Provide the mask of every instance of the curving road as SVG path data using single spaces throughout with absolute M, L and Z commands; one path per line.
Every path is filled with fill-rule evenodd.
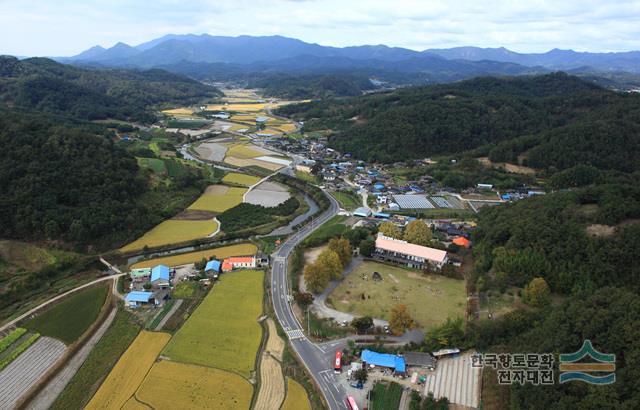
M 306 225 L 288 239 L 272 256 L 272 266 L 271 285 L 275 312 L 278 320 L 288 336 L 292 347 L 316 382 L 331 410 L 346 409 L 345 401 L 346 393 L 335 379 L 332 366 L 335 352 L 333 347 L 329 345 L 319 345 L 312 342 L 304 335 L 302 327 L 292 311 L 289 284 L 287 277 L 287 262 L 290 255 L 296 245 L 312 232 L 338 212 L 339 206 L 336 200 L 331 195 L 327 195 L 331 202 L 329 209 L 310 223 Z

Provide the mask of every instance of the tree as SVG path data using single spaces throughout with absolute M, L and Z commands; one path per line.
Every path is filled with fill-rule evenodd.
M 536 277 L 525 287 L 523 297 L 524 301 L 529 304 L 536 307 L 541 307 L 548 304 L 550 300 L 550 289 L 545 279 L 540 277 Z
M 315 264 L 319 270 L 323 271 L 329 280 L 338 279 L 341 275 L 343 269 L 343 265 L 338 254 L 334 251 L 330 249 L 325 249 L 319 256 Z
M 400 230 L 394 223 L 390 222 L 383 222 L 379 227 L 379 232 L 388 237 L 398 239 L 402 238 L 402 234 Z
M 359 249 L 360 254 L 369 257 L 372 255 L 375 249 L 375 243 L 374 241 L 369 239 L 365 239 L 360 242 Z
M 353 374 L 354 379 L 357 381 L 362 383 L 363 385 L 367 380 L 368 376 L 367 371 L 365 368 L 361 368 L 363 369 L 356 370 Z
M 394 334 L 402 334 L 406 330 L 413 328 L 415 325 L 415 323 L 408 311 L 407 306 L 403 304 L 398 304 L 391 309 L 391 316 L 389 322 L 389 326 L 391 330 Z
M 409 222 L 405 229 L 404 236 L 404 240 L 410 243 L 421 245 L 425 246 L 428 245 L 432 238 L 432 234 L 431 230 L 424 221 L 420 220 L 416 220 Z
M 357 331 L 361 333 L 365 332 L 372 327 L 374 323 L 372 318 L 369 316 L 362 316 L 364 317 L 354 318 L 351 323 L 351 324 Z
M 207 263 L 207 259 L 203 257 L 200 261 L 195 262 L 194 265 L 195 269 L 200 271 L 205 269 Z
M 306 266 L 303 273 L 307 289 L 313 293 L 321 293 L 327 286 L 329 282 L 330 278 L 328 275 L 326 270 L 320 268 L 318 263 L 314 263 Z
M 313 303 L 314 298 L 312 293 L 306 292 L 295 292 L 294 297 L 295 301 L 303 308 Z
M 328 249 L 332 250 L 338 255 L 343 267 L 346 267 L 350 262 L 352 258 L 352 252 L 350 243 L 348 239 L 344 238 L 332 238 L 328 244 Z

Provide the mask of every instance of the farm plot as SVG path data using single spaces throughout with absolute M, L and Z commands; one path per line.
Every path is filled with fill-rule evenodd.
M 222 111 L 245 112 L 258 112 L 264 110 L 266 104 L 262 103 L 249 103 L 247 104 L 237 103 L 235 104 L 217 104 L 207 105 L 206 110 L 209 111 Z
M 199 210 L 220 213 L 225 211 L 241 203 L 246 189 L 237 187 L 230 187 L 218 185 L 214 185 L 208 187 L 204 194 L 199 197 L 195 202 L 188 207 L 188 210 Z
M 24 327 L 33 331 L 36 331 L 45 336 L 50 336 L 58 339 L 68 344 L 72 343 L 82 335 L 96 319 L 104 303 L 108 290 L 107 286 L 95 286 L 76 292 L 61 302 L 30 320 L 24 323 Z
M 304 388 L 298 383 L 294 379 L 287 378 L 287 392 L 286 399 L 281 408 L 281 410 L 311 410 L 311 405 L 309 401 L 308 396 Z
M 255 361 L 261 338 L 261 327 L 256 320 L 262 311 L 263 285 L 264 272 L 260 271 L 245 270 L 225 274 L 222 280 L 209 293 L 200 305 L 178 332 L 173 337 L 165 350 L 165 355 L 176 361 L 214 367 L 235 372 L 247 378 L 255 367 Z
M 187 220 L 167 220 L 158 225 L 135 241 L 121 248 L 121 252 L 128 252 L 142 249 L 146 246 L 151 248 L 156 247 L 183 242 L 206 237 L 217 230 L 218 224 L 212 220 L 201 220 L 197 221 Z
M 5 409 L 13 408 L 18 400 L 35 384 L 64 353 L 66 346 L 61 342 L 52 338 L 46 337 L 42 337 L 0 372 L 0 408 Z
M 283 166 L 289 166 L 291 163 L 291 161 L 287 159 L 271 156 L 261 156 L 254 158 L 257 160 L 271 163 Z
M 174 108 L 176 109 L 171 109 L 163 110 L 162 113 L 166 115 L 173 116 L 190 116 L 193 114 L 193 110 L 186 108 Z
M 360 264 L 354 268 L 328 297 L 327 302 L 338 310 L 362 316 L 368 316 L 389 320 L 391 308 L 400 302 L 406 305 L 411 315 L 422 328 L 428 328 L 443 322 L 448 318 L 463 317 L 466 304 L 466 297 L 464 281 L 437 275 L 430 275 L 380 263 L 367 261 Z M 372 280 L 373 272 L 378 272 L 383 280 L 377 281 Z
M 243 159 L 253 158 L 258 157 L 270 152 L 268 151 L 252 145 L 241 143 L 239 144 L 230 145 L 227 155 L 233 157 Z
M 233 256 L 239 256 L 254 255 L 257 251 L 256 245 L 248 243 L 242 243 L 216 248 L 187 253 L 164 257 L 141 261 L 131 265 L 130 269 L 146 268 L 155 266 L 159 264 L 163 264 L 170 267 L 194 263 L 203 259 L 207 259 L 214 256 L 219 259 L 222 259 Z
M 433 204 L 423 195 L 394 195 L 393 197 L 396 203 L 403 209 L 431 209 L 435 208 Z
M 206 408 L 227 409 L 246 409 L 250 407 L 253 389 L 249 382 L 236 374 L 213 368 L 174 362 L 164 360 L 154 365 L 137 392 L 136 397 L 141 401 L 148 404 L 154 409 L 162 410 Z
M 255 410 L 263 410 L 278 409 L 285 399 L 285 386 L 280 363 L 284 349 L 284 342 L 278 335 L 275 325 L 272 319 L 267 319 L 267 323 L 269 330 L 269 335 L 266 346 L 261 359 L 260 370 L 260 376 L 261 382 L 255 406 Z
M 443 197 L 433 196 L 429 199 L 431 199 L 431 201 L 435 203 L 437 207 L 444 208 L 453 208 L 452 205 Z
M 276 171 L 282 168 L 282 165 L 264 161 L 257 160 L 253 158 L 247 159 L 233 157 L 227 156 L 224 161 L 225 163 L 239 167 L 246 167 L 255 166 L 266 169 L 270 171 Z
M 211 142 L 205 142 L 195 147 L 195 151 L 197 152 L 199 157 L 205 160 L 219 162 L 223 161 L 228 149 L 225 145 L 219 143 Z
M 239 173 L 231 172 L 224 176 L 222 181 L 228 183 L 232 183 L 246 186 L 250 186 L 255 184 L 260 181 L 260 178 L 255 176 Z
M 118 361 L 96 393 L 88 404 L 86 409 L 121 408 L 134 393 L 142 382 L 161 351 L 171 338 L 171 334 L 163 333 L 142 331 Z
M 291 197 L 287 188 L 274 182 L 265 181 L 249 192 L 245 197 L 245 202 L 266 207 L 274 207 L 284 202 Z

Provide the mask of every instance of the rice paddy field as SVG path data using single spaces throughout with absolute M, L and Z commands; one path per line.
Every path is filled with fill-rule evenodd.
M 222 181 L 228 183 L 232 183 L 241 185 L 250 186 L 255 184 L 260 181 L 260 178 L 252 175 L 237 173 L 232 172 L 227 174 L 223 177 Z
M 86 331 L 97 318 L 100 311 L 105 301 L 108 291 L 107 286 L 103 285 L 89 288 L 76 292 L 51 308 L 24 323 L 23 326 L 30 330 L 38 332 L 44 336 L 49 336 L 60 340 L 67 344 L 73 343 Z
M 86 409 L 114 409 L 123 407 L 128 400 L 133 396 L 154 363 L 160 353 L 172 336 L 166 333 L 142 331 L 118 361 L 98 390 L 86 407 Z
M 237 244 L 216 248 L 170 256 L 152 259 L 141 261 L 131 265 L 129 269 L 134 269 L 152 267 L 161 264 L 172 267 L 201 261 L 203 258 L 207 259 L 213 256 L 217 258 L 221 259 L 233 256 L 237 256 L 254 255 L 257 251 L 257 247 L 250 243 L 245 243 L 241 244 Z
M 183 326 L 174 336 L 166 347 L 164 354 L 174 361 L 218 368 L 236 373 L 248 379 L 255 368 L 256 357 L 261 341 L 262 329 L 257 320 L 262 312 L 264 271 L 242 270 L 228 273 L 222 279 L 209 293 Z
M 399 303 L 405 304 L 414 320 L 423 328 L 428 328 L 443 322 L 448 318 L 463 317 L 466 306 L 466 294 L 464 281 L 437 275 L 427 275 L 421 272 L 374 262 L 366 261 L 356 266 L 332 292 L 327 299 L 328 304 L 340 311 L 351 313 L 361 316 L 368 316 L 389 320 L 391 307 Z M 381 282 L 371 280 L 373 272 L 379 272 L 382 278 Z
M 287 393 L 286 398 L 280 410 L 311 410 L 311 405 L 306 392 L 304 388 L 297 382 L 293 379 L 287 378 Z
M 193 110 L 186 108 L 176 108 L 174 109 L 163 110 L 162 112 L 163 114 L 171 116 L 190 116 L 193 114 Z
M 230 156 L 243 159 L 252 158 L 258 157 L 264 155 L 265 151 L 257 148 L 250 145 L 244 144 L 235 144 L 230 146 L 227 152 L 227 156 Z
M 232 103 L 230 104 L 217 104 L 207 105 L 206 109 L 209 111 L 221 111 L 244 112 L 257 112 L 265 110 L 266 104 L 264 103 L 245 103 L 247 104 L 239 103 Z
M 246 189 L 237 187 L 229 187 L 222 185 L 215 185 L 208 187 L 204 194 L 199 197 L 195 202 L 188 207 L 189 210 L 200 210 L 221 213 L 241 203 Z
M 249 382 L 236 374 L 213 368 L 174 362 L 165 360 L 155 364 L 136 393 L 136 398 L 157 410 L 189 409 L 202 408 L 229 409 L 249 409 L 253 392 L 253 388 Z
M 150 248 L 155 247 L 189 241 L 196 239 L 204 238 L 216 231 L 218 227 L 218 223 L 212 220 L 203 220 L 199 221 L 187 220 L 166 220 L 151 230 L 135 241 L 121 248 L 120 251 L 125 252 L 140 250 L 146 246 Z

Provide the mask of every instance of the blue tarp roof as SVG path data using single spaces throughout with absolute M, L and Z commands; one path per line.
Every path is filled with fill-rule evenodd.
M 379 353 L 365 349 L 361 354 L 361 359 L 366 363 L 384 367 L 394 368 L 396 372 L 405 373 L 405 363 L 404 358 L 395 355 Z
M 391 215 L 387 213 L 377 212 L 373 214 L 374 217 L 379 218 L 390 218 Z
M 150 298 L 153 296 L 153 292 L 136 291 L 132 291 L 125 296 L 125 301 L 130 302 L 149 302 Z
M 216 260 L 210 260 L 212 261 L 208 261 L 205 267 L 205 272 L 211 270 L 218 272 L 220 271 L 221 265 L 220 261 Z
M 152 268 L 151 277 L 150 279 L 152 282 L 159 279 L 168 281 L 170 278 L 170 272 L 169 267 L 168 267 L 164 265 L 158 265 Z

